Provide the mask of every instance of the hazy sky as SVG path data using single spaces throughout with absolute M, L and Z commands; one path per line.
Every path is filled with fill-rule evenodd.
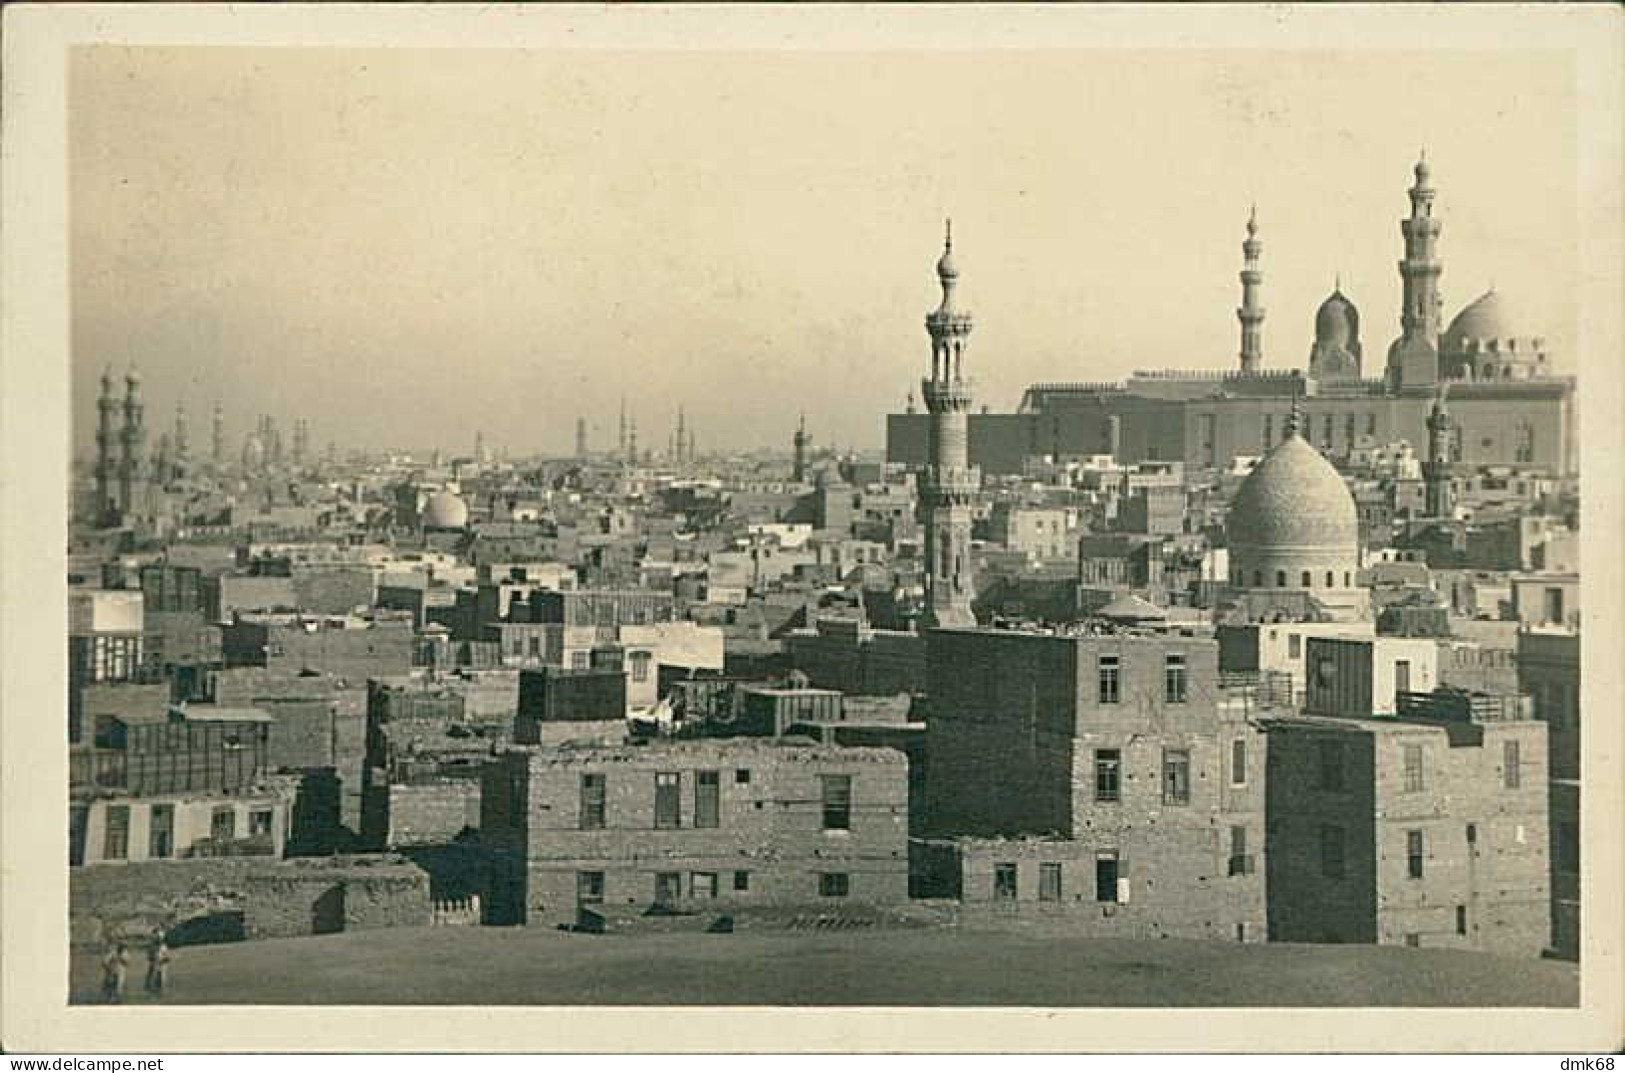
M 258 411 L 310 419 L 314 443 L 469 448 L 476 432 L 517 452 L 569 449 L 577 415 L 587 416 L 595 448 L 613 444 L 618 398 L 627 396 L 645 446 L 664 446 L 680 402 L 705 448 L 787 443 L 801 408 L 816 442 L 873 447 L 929 361 L 922 316 L 938 299 L 933 271 L 944 215 L 953 215 L 962 302 L 977 315 L 969 361 L 979 402 L 1007 411 L 1030 381 L 1115 379 L 1141 367 L 1234 367 L 1243 222 L 1256 200 L 1264 244 L 1265 366 L 1305 364 L 1315 308 L 1337 276 L 1361 311 L 1366 368 L 1378 371 L 1398 325 L 1400 229 L 1413 162 L 1426 145 L 1438 193 L 1446 318 L 1493 283 L 1518 313 L 1520 332 L 1548 336 L 1561 368 L 1574 369 L 1575 125 L 1571 70 L 1561 53 L 1143 52 L 832 53 L 411 51 L 101 47 L 76 53 L 70 84 L 75 442 L 90 442 L 99 372 L 136 361 L 145 376 L 150 436 L 171 425 L 176 399 L 185 399 L 202 449 L 214 398 L 223 397 L 232 451 Z

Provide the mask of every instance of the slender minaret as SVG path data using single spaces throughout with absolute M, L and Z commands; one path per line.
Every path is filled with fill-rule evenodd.
M 680 464 L 686 463 L 686 440 L 685 415 L 683 407 L 679 406 L 677 414 L 675 438 L 675 461 Z
M 293 453 L 293 460 L 296 465 L 301 465 L 306 461 L 309 443 L 309 428 L 307 418 L 299 417 L 296 421 L 294 432 Z
M 620 401 L 618 436 L 617 447 L 617 456 L 624 461 L 627 457 L 628 437 L 628 424 L 625 398 L 623 394 Z
M 635 415 L 628 418 L 626 456 L 632 464 L 637 464 L 638 460 L 637 433 L 637 424 Z
M 792 479 L 799 484 L 804 481 L 806 472 L 806 449 L 810 441 L 805 424 L 805 416 L 803 412 L 800 417 L 797 429 L 793 437 L 793 446 L 794 450 Z
M 1390 389 L 1431 392 L 1438 379 L 1437 341 L 1440 329 L 1441 311 L 1438 282 L 1443 267 L 1436 252 L 1441 223 L 1432 214 L 1435 192 L 1430 183 L 1430 171 L 1424 153 L 1414 169 L 1415 182 L 1409 191 L 1412 215 L 1400 222 L 1405 244 L 1405 255 L 1398 265 L 1402 280 L 1402 334 L 1389 349 L 1387 375 Z
M 173 450 L 172 462 L 174 477 L 183 478 L 189 475 L 190 467 L 190 443 L 186 409 L 183 399 L 176 402 L 175 424 L 172 444 Z
M 225 440 L 223 410 L 221 402 L 217 399 L 214 405 L 212 422 L 211 441 L 211 452 L 213 465 L 218 470 L 224 467 Z
M 1262 273 L 1260 266 L 1261 242 L 1257 236 L 1256 205 L 1251 212 L 1246 226 L 1247 236 L 1243 243 L 1244 265 L 1239 277 L 1242 284 L 1242 305 L 1236 310 L 1240 328 L 1240 369 L 1245 374 L 1258 373 L 1262 360 L 1262 326 L 1266 312 L 1261 302 Z
M 170 485 L 175 477 L 175 465 L 172 454 L 171 436 L 168 431 L 159 435 L 151 461 L 149 477 L 153 488 L 162 489 Z
M 95 468 L 96 512 L 98 524 L 105 524 L 115 517 L 117 509 L 114 499 L 114 479 L 118 471 L 113 451 L 118 437 L 117 423 L 119 404 L 114 392 L 114 378 L 110 369 L 105 369 L 100 381 L 101 393 L 98 402 L 98 424 L 96 436 L 97 455 Z
M 138 511 L 142 472 L 142 456 L 145 443 L 144 408 L 140 393 L 141 381 L 139 374 L 133 366 L 126 376 L 126 393 L 123 405 L 124 423 L 121 435 L 122 452 L 119 471 L 120 485 L 120 509 L 127 520 Z
M 970 626 L 976 624 L 972 613 L 971 508 L 979 489 L 979 474 L 968 463 L 968 415 L 972 402 L 972 382 L 964 375 L 963 360 L 972 326 L 971 314 L 955 309 L 954 294 L 958 275 L 952 254 L 951 221 L 946 224 L 944 251 L 936 266 L 943 297 L 938 308 L 925 317 L 932 352 L 930 376 L 922 380 L 922 394 L 931 418 L 930 450 L 921 500 L 925 516 L 926 602 L 922 623 L 927 627 Z
M 576 423 L 575 446 L 575 458 L 580 459 L 585 459 L 588 453 L 587 444 L 587 424 L 584 416 L 578 416 Z
M 1423 465 L 1425 489 L 1425 509 L 1428 517 L 1439 518 L 1450 517 L 1454 511 L 1453 468 L 1451 456 L 1451 446 L 1454 423 L 1445 406 L 1446 388 L 1441 384 L 1435 396 L 1431 411 L 1426 421 L 1429 438 L 1428 456 Z

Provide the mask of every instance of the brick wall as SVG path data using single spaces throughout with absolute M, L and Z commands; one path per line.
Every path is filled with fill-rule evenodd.
M 430 888 L 428 874 L 407 863 L 358 864 L 303 861 L 287 863 L 250 874 L 245 881 L 245 932 L 250 939 L 286 937 L 387 927 L 428 925 L 430 918 Z
M 388 847 L 444 843 L 452 841 L 467 828 L 478 829 L 480 822 L 480 779 L 447 779 L 421 784 L 393 784 L 388 787 Z

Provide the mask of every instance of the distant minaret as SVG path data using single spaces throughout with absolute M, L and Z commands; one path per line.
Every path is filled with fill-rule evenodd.
M 911 387 L 907 393 L 905 411 L 908 415 L 917 413 L 917 408 L 914 394 Z
M 152 458 L 149 478 L 153 487 L 159 489 L 168 488 L 175 476 L 175 466 L 173 461 L 170 432 L 160 433 Z
M 1439 368 L 1437 346 L 1441 316 L 1438 282 L 1443 267 L 1436 252 L 1441 223 L 1432 214 L 1435 192 L 1430 183 L 1430 170 L 1424 153 L 1414 169 L 1415 182 L 1409 191 L 1411 215 L 1400 223 L 1405 242 L 1405 256 L 1398 265 L 1402 280 L 1402 335 L 1390 346 L 1386 375 L 1391 389 L 1431 390 L 1438 380 Z
M 140 393 L 141 379 L 133 365 L 126 377 L 126 394 L 123 405 L 124 425 L 121 434 L 122 453 L 119 472 L 120 484 L 120 509 L 126 519 L 134 516 L 138 508 L 141 488 L 142 462 L 145 441 L 144 408 Z
M 1445 406 L 1446 389 L 1441 385 L 1435 397 L 1426 425 L 1429 436 L 1428 456 L 1423 465 L 1425 488 L 1425 507 L 1427 515 L 1434 518 L 1450 517 L 1454 513 L 1453 466 L 1451 456 L 1451 448 L 1454 423 Z
M 588 456 L 587 433 L 587 423 L 584 416 L 578 416 L 576 423 L 575 440 L 575 458 L 584 459 Z
M 485 455 L 485 448 L 482 430 L 476 430 L 474 441 L 473 456 L 476 464 L 483 462 Z
M 946 228 L 944 251 L 936 266 L 943 297 L 938 308 L 925 317 L 932 346 L 931 375 L 922 381 L 922 393 L 931 418 L 930 452 L 921 499 L 925 515 L 926 603 L 922 622 L 927 627 L 974 626 L 972 610 L 971 509 L 979 490 L 979 475 L 968 466 L 968 415 L 972 402 L 972 383 L 963 373 L 963 358 L 972 326 L 972 315 L 955 309 L 954 296 L 958 273 L 952 256 L 951 221 Z
M 173 440 L 173 467 L 176 477 L 184 479 L 190 472 L 190 444 L 186 408 L 183 400 L 178 400 L 176 405 L 175 424 Z
M 618 457 L 624 460 L 627 456 L 628 446 L 628 421 L 624 394 L 620 401 L 617 453 Z
M 1262 361 L 1262 326 L 1265 316 L 1265 310 L 1261 303 L 1262 272 L 1260 266 L 1261 242 L 1257 236 L 1256 205 L 1251 212 L 1246 226 L 1247 236 L 1243 243 L 1244 265 L 1239 277 L 1242 284 L 1242 303 L 1237 312 L 1241 330 L 1240 345 L 1240 371 L 1249 374 L 1258 372 Z
M 637 424 L 635 415 L 629 418 L 628 424 L 626 457 L 632 464 L 637 464 L 638 460 L 637 433 Z
M 810 441 L 806 429 L 804 412 L 800 417 L 797 429 L 793 438 L 794 455 L 792 479 L 798 483 L 804 482 L 806 472 L 806 450 Z
M 119 404 L 114 392 L 115 381 L 110 368 L 105 370 L 101 378 L 101 392 L 98 402 L 98 424 L 96 436 L 97 457 L 95 471 L 96 505 L 97 524 L 103 524 L 112 520 L 117 510 L 114 500 L 114 479 L 118 472 L 114 451 L 118 436 L 117 424 Z
M 214 405 L 212 422 L 211 443 L 211 450 L 212 462 L 217 470 L 223 468 L 224 464 L 225 440 L 223 411 L 221 402 L 217 399 Z
M 294 432 L 293 459 L 296 465 L 302 465 L 307 459 L 309 430 L 307 419 L 301 417 L 296 420 Z
M 679 464 L 686 463 L 686 440 L 685 415 L 683 407 L 679 406 L 677 414 L 675 437 L 675 461 Z

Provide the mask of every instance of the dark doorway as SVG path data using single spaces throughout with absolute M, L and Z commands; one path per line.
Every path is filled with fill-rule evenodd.
M 312 907 L 312 933 L 317 935 L 338 933 L 344 931 L 345 915 L 345 893 L 343 885 L 336 885 L 327 889 L 317 898 Z

